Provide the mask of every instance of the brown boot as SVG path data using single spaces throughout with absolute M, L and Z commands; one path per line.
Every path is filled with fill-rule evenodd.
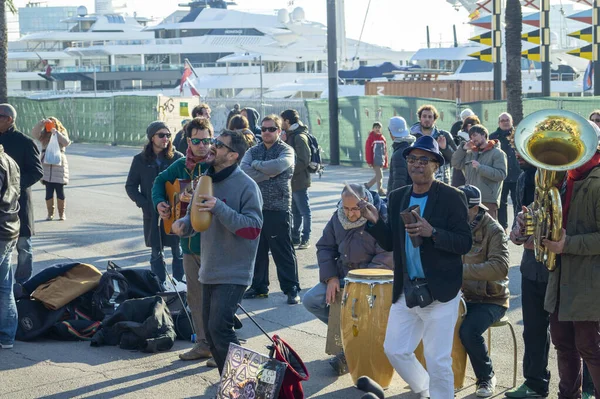
M 46 201 L 48 215 L 46 219 L 46 220 L 50 221 L 53 220 L 54 216 L 55 205 L 54 202 L 54 198 L 47 200 Z
M 57 205 L 59 217 L 59 220 L 63 221 L 66 219 L 65 212 L 65 202 L 66 200 L 57 199 Z
M 193 348 L 187 352 L 179 355 L 180 360 L 197 360 L 204 359 L 212 357 L 212 355 L 208 345 L 205 341 L 200 341 L 195 344 Z

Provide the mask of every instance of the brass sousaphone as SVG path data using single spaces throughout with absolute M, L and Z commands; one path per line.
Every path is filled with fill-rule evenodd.
M 525 235 L 533 235 L 536 260 L 542 263 L 552 272 L 556 267 L 556 255 L 547 250 L 542 244 L 544 237 L 554 241 L 560 240 L 563 226 L 561 199 L 559 190 L 556 186 L 563 181 L 566 171 L 580 167 L 591 159 L 595 153 L 598 146 L 598 138 L 595 130 L 586 119 L 579 115 L 569 111 L 559 110 L 543 110 L 532 113 L 522 120 L 517 127 L 514 136 L 514 145 L 520 156 L 528 163 L 538 168 L 535 178 L 536 187 L 534 201 L 526 217 Z

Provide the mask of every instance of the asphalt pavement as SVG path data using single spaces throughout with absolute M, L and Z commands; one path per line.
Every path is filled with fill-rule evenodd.
M 209 398 L 215 395 L 219 377 L 217 370 L 205 367 L 205 362 L 182 362 L 177 357 L 192 345 L 178 340 L 171 351 L 157 354 L 147 354 L 110 347 L 92 348 L 88 342 L 68 342 L 41 340 L 34 342 L 16 342 L 13 350 L 0 350 L 0 398 L 109 398 L 116 397 L 139 398 Z M 44 187 L 38 183 L 32 188 L 36 220 L 36 234 L 33 239 L 35 273 L 51 265 L 67 261 L 75 261 L 92 264 L 104 271 L 109 259 L 123 267 L 149 268 L 150 250 L 144 246 L 141 210 L 128 198 L 124 186 L 132 158 L 141 149 L 83 144 L 74 144 L 67 149 L 71 179 L 66 189 L 67 221 L 45 221 Z M 335 377 L 327 361 L 329 357 L 324 351 L 327 328 L 300 305 L 287 305 L 276 278 L 275 266 L 271 264 L 271 295 L 265 299 L 244 300 L 244 306 L 270 335 L 278 334 L 300 354 L 310 373 L 310 380 L 302 384 L 307 398 L 353 399 L 362 397 L 362 392 L 353 387 L 350 376 Z M 302 294 L 319 281 L 315 244 L 334 210 L 345 181 L 363 183 L 370 179 L 370 169 L 328 166 L 321 179 L 315 177 L 310 192 L 313 221 L 310 249 L 297 251 Z M 507 327 L 493 329 L 492 357 L 498 381 L 496 397 L 504 397 L 503 392 L 513 384 L 513 342 Z M 523 352 L 519 262 L 521 257 L 521 249 L 510 244 L 510 309 L 506 314 L 516 329 L 518 350 L 517 369 L 517 384 L 522 383 L 522 356 Z M 245 347 L 265 353 L 268 339 L 242 314 L 244 326 L 237 334 L 246 341 Z M 396 398 L 417 398 L 396 374 L 385 397 Z M 466 387 L 457 393 L 458 398 L 475 397 L 473 372 L 468 364 Z M 550 371 L 557 377 L 555 351 L 552 347 Z M 553 377 L 550 396 L 557 396 L 557 378 Z

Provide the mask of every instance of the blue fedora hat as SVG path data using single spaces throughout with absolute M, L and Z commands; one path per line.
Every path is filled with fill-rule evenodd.
M 424 135 L 417 139 L 415 143 L 411 147 L 407 147 L 403 152 L 403 156 L 405 160 L 412 150 L 416 149 L 420 149 L 424 151 L 428 152 L 435 156 L 440 166 L 444 165 L 445 161 L 443 156 L 440 154 L 439 147 L 437 141 L 433 137 Z

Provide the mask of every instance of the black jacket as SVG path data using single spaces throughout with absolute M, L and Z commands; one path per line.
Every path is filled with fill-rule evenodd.
M 176 134 L 174 139 L 173 141 L 173 145 L 174 149 L 184 155 L 186 154 L 188 146 L 187 138 L 185 137 L 185 133 L 184 129 L 182 129 Z
M 499 140 L 501 147 L 502 151 L 504 151 L 507 157 L 507 176 L 504 181 L 508 183 L 516 183 L 518 179 L 521 172 L 520 166 L 516 157 L 515 150 L 511 144 L 508 138 L 512 132 L 510 131 L 504 131 L 499 128 L 489 136 L 490 140 Z
M 408 173 L 407 163 L 403 155 L 403 150 L 411 145 L 409 142 L 394 142 L 392 146 L 393 148 L 393 153 L 390 160 L 389 174 L 387 192 L 389 193 L 394 190 L 401 187 L 412 184 L 412 181 Z
M 472 236 L 468 221 L 468 212 L 466 198 L 463 192 L 435 179 L 428 193 L 428 198 L 423 217 L 437 230 L 437 237 L 435 241 L 431 238 L 424 238 L 420 251 L 423 268 L 433 298 L 442 302 L 447 302 L 457 296 L 462 284 L 463 265 L 461 255 L 467 254 L 470 250 L 472 245 Z M 376 224 L 367 227 L 367 231 L 376 238 L 380 246 L 385 250 L 394 252 L 394 270 L 393 303 L 397 301 L 403 292 L 404 278 L 406 260 L 405 241 L 406 234 L 404 224 L 400 216 L 400 212 L 408 208 L 412 191 L 412 185 L 390 192 L 388 200 L 388 223 L 383 222 L 381 218 Z
M 169 311 L 163 299 L 159 296 L 138 299 L 127 300 L 120 305 L 113 315 L 104 320 L 101 330 L 94 335 L 91 342 L 91 346 L 118 345 L 123 349 L 136 350 L 152 353 L 171 349 L 176 338 L 173 321 Z
M 20 237 L 30 237 L 35 234 L 34 227 L 34 222 L 33 205 L 31 201 L 31 186 L 43 178 L 43 168 L 40 159 L 40 153 L 38 147 L 32 139 L 19 131 L 14 126 L 5 132 L 0 134 L 0 143 L 4 148 L 5 152 L 16 162 L 20 169 L 20 183 L 21 191 L 19 201 Z
M 2 146 L 0 146 L 0 241 L 11 241 L 18 238 L 20 229 L 19 214 L 20 178 L 19 168 L 14 160 L 6 154 Z
M 183 156 L 180 152 L 175 152 L 172 160 L 164 159 L 160 167 L 155 160 L 151 161 L 146 161 L 143 151 L 134 157 L 130 168 L 125 187 L 128 195 L 143 212 L 144 232 L 145 242 L 147 247 L 160 247 L 158 232 L 158 213 L 153 205 L 152 196 L 152 189 L 154 181 L 160 172 L 164 171 L 174 162 Z M 161 227 L 162 241 L 163 246 L 171 246 L 175 245 L 180 241 L 178 236 L 165 234 Z

